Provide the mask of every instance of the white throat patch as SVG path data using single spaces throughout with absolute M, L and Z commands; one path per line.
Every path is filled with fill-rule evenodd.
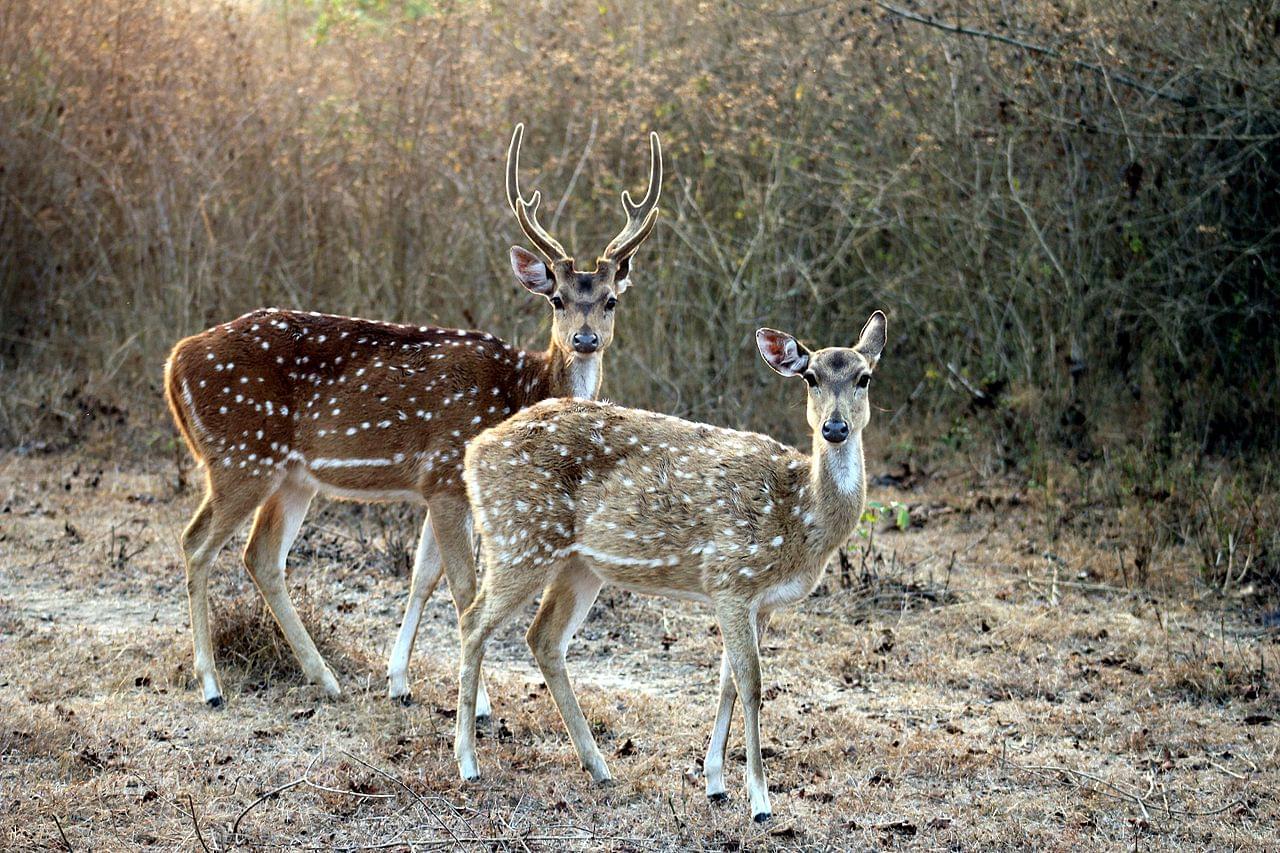
M 862 457 L 860 451 L 860 442 L 854 437 L 840 445 L 827 447 L 824 456 L 828 470 L 839 491 L 844 494 L 853 494 L 862 488 Z
M 587 358 L 573 357 L 569 367 L 571 396 L 581 399 L 594 399 L 598 393 L 601 380 L 601 354 L 597 353 Z

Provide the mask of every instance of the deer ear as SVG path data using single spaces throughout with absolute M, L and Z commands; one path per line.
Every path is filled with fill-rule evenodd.
M 886 315 L 878 310 L 873 313 L 864 326 L 859 339 L 853 348 L 867 360 L 870 367 L 874 369 L 879 360 L 886 342 Z
M 519 282 L 527 289 L 534 293 L 545 296 L 551 294 L 554 289 L 554 282 L 549 275 L 546 264 L 538 257 L 532 253 L 518 246 L 513 246 L 510 250 L 510 260 L 512 268 Z
M 808 368 L 810 360 L 810 352 L 792 336 L 783 332 L 767 328 L 757 330 L 756 339 L 758 348 L 764 360 L 773 370 L 781 375 L 790 377 L 800 375 Z
M 621 294 L 627 289 L 630 283 L 629 278 L 631 270 L 631 257 L 629 256 L 619 262 L 614 278 L 614 284 L 616 293 Z

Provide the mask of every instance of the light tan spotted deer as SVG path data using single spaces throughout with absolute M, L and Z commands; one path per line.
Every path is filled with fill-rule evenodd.
M 509 205 L 542 258 L 516 246 L 510 249 L 511 265 L 522 286 L 548 300 L 552 309 L 551 341 L 546 352 L 521 352 L 490 334 L 272 309 L 260 310 L 178 342 L 166 364 L 165 389 L 172 416 L 206 476 L 206 496 L 183 535 L 196 670 L 205 701 L 217 708 L 222 702 L 210 637 L 207 586 L 210 564 L 236 529 L 257 510 L 243 559 L 308 678 L 336 696 L 340 686 L 299 619 L 285 586 L 285 559 L 316 492 L 360 501 L 414 501 L 429 506 L 414 564 L 408 607 L 388 664 L 389 696 L 408 701 L 407 667 L 424 605 L 443 569 L 459 613 L 473 600 L 475 585 L 470 516 L 461 475 L 464 445 L 474 436 L 530 404 L 553 396 L 595 397 L 601 384 L 601 357 L 612 341 L 616 299 L 628 286 L 633 255 L 655 227 L 662 174 L 659 140 L 651 133 L 649 187 L 639 205 L 623 192 L 627 223 L 589 272 L 577 270 L 573 259 L 536 221 L 540 192 L 525 200 L 518 186 L 518 167 L 523 125 L 516 126 L 508 152 L 506 183 Z M 478 710 L 487 716 L 487 697 Z
M 876 311 L 853 347 L 808 351 L 790 335 L 764 328 L 757 333 L 757 346 L 768 365 L 783 376 L 802 376 L 808 384 L 808 420 L 814 434 L 808 455 L 763 436 L 592 401 L 552 400 L 531 407 L 473 440 L 466 453 L 464 475 L 481 540 L 482 578 L 479 593 L 461 620 L 461 663 L 455 751 L 463 779 L 477 779 L 474 711 L 485 639 L 541 589 L 543 600 L 526 637 L 585 768 L 597 782 L 611 777 L 574 695 L 565 670 L 566 647 L 606 581 L 637 592 L 699 600 L 712 605 L 723 639 L 719 704 L 704 767 L 708 797 L 725 798 L 723 764 L 734 695 L 742 696 L 746 731 L 747 785 L 753 818 L 766 821 L 771 812 L 759 744 L 760 673 L 757 642 L 771 611 L 805 598 L 818 583 L 827 561 L 853 531 L 865 504 L 862 433 L 869 421 L 868 385 L 885 343 L 886 315 Z

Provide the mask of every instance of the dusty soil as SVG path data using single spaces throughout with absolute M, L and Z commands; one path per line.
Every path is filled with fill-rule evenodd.
M 327 702 L 302 681 L 262 609 L 232 546 L 221 558 L 212 583 L 226 708 L 209 711 L 192 688 L 186 603 L 177 537 L 198 500 L 198 486 L 176 491 L 174 467 L 115 464 L 81 455 L 0 455 L 0 846 L 12 849 L 273 848 L 427 850 L 443 847 L 669 849 L 920 847 L 933 849 L 1280 848 L 1277 631 L 1256 607 L 1202 589 L 1188 555 L 1172 550 L 1138 566 L 1112 521 L 1084 510 L 1074 524 L 1009 484 L 976 488 L 959 478 L 924 480 L 908 492 L 873 485 L 873 498 L 913 504 L 911 528 L 876 530 L 851 542 L 848 558 L 803 605 L 774 619 L 766 643 L 763 735 L 776 818 L 763 828 L 749 823 L 743 790 L 739 716 L 731 743 L 728 805 L 706 803 L 699 768 L 715 699 L 719 643 L 709 613 L 696 605 L 605 591 L 570 653 L 570 669 L 617 781 L 605 789 L 589 785 L 521 638 L 527 617 L 501 635 L 485 660 L 496 717 L 481 739 L 482 785 L 457 782 L 451 751 L 456 633 L 447 593 L 436 591 L 413 660 L 415 704 L 403 708 L 385 700 L 383 670 L 407 588 L 406 563 L 420 517 L 410 510 L 318 504 L 292 554 L 290 576 L 304 616 L 341 678 L 346 696 Z

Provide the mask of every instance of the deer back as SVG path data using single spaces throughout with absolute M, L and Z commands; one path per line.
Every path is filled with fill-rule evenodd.
M 208 466 L 266 478 L 291 467 L 301 467 L 332 492 L 366 492 L 375 497 L 421 497 L 442 486 L 458 485 L 464 442 L 549 391 L 537 354 L 523 353 L 487 333 L 402 325 L 317 314 L 265 309 L 180 341 L 167 366 L 167 392 L 176 417 L 192 450 Z
M 569 554 L 585 558 L 602 577 L 631 589 L 705 599 L 728 593 L 753 597 L 785 594 L 788 583 L 807 593 L 834 545 L 851 531 L 855 514 L 844 531 L 829 531 L 814 506 L 808 457 L 765 436 L 695 423 L 655 413 L 580 400 L 550 400 L 532 407 L 475 440 L 468 449 L 466 470 L 473 508 L 493 558 L 490 564 L 549 568 Z

